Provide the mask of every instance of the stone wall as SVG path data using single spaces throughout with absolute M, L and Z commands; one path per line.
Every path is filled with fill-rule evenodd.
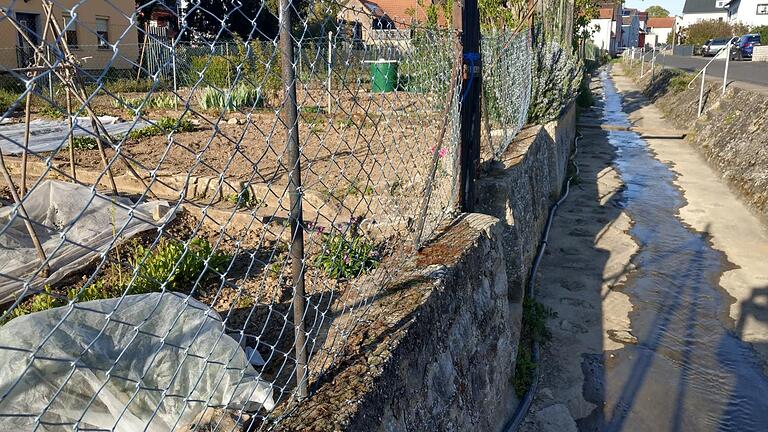
M 750 89 L 743 89 L 731 84 L 723 96 L 721 82 L 706 82 L 704 93 L 704 111 L 702 117 L 697 117 L 699 89 L 698 80 L 691 90 L 680 84 L 686 82 L 687 78 L 676 71 L 665 69 L 652 82 L 649 77 L 640 79 L 634 71 L 625 69 L 643 88 L 645 93 L 677 128 L 688 132 L 686 139 L 699 150 L 713 167 L 717 169 L 732 189 L 738 192 L 763 219 L 768 219 L 768 94 Z
M 565 179 L 567 162 L 575 136 L 575 106 L 572 105 L 561 118 L 544 126 L 531 126 L 522 130 L 502 157 L 500 162 L 489 162 L 483 167 L 481 177 L 477 184 L 478 196 L 477 211 L 498 217 L 504 224 L 504 243 L 507 256 L 507 272 L 510 283 L 510 300 L 520 303 L 528 276 L 547 217 L 549 208 L 555 198 L 559 196 Z
M 547 216 L 549 206 L 560 193 L 575 132 L 575 109 L 571 107 L 560 119 L 547 125 L 526 128 L 509 148 L 501 162 L 484 164 L 478 184 L 479 198 L 476 209 L 489 214 L 464 214 L 443 229 L 417 253 L 400 262 L 385 264 L 398 266 L 398 278 L 386 284 L 369 307 L 357 316 L 352 312 L 344 319 L 359 321 L 345 341 L 343 359 L 314 386 L 313 395 L 279 423 L 280 430 L 417 431 L 496 431 L 502 428 L 517 406 L 513 381 L 522 314 L 521 295 Z

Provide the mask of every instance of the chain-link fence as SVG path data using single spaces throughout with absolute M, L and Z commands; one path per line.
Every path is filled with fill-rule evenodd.
M 365 325 L 365 310 L 397 272 L 397 264 L 456 214 L 462 58 L 456 31 L 395 21 L 366 5 L 330 3 L 284 6 L 282 15 L 263 5 L 246 15 L 236 3 L 224 15 L 247 21 L 253 31 L 235 34 L 226 20 L 205 8 L 208 2 L 192 2 L 173 16 L 179 30 L 142 38 L 133 0 L 103 2 L 110 12 L 85 10 L 80 3 L 43 0 L 39 2 L 12 2 L 0 14 L 0 31 L 19 43 L 0 52 L 3 70 L 0 94 L 0 169 L 5 183 L 0 193 L 0 296 L 4 304 L 0 332 L 0 424 L 3 429 L 194 430 L 271 429 L 312 393 L 312 387 L 349 354 L 343 347 L 353 328 Z M 490 156 L 498 156 L 525 122 L 531 93 L 531 52 L 527 35 L 496 32 L 483 38 L 485 117 Z M 283 16 L 279 32 L 270 37 L 258 29 L 261 15 Z

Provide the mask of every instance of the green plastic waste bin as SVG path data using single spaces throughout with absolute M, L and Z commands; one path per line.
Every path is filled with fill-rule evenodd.
M 396 89 L 398 76 L 398 62 L 394 60 L 388 60 L 380 59 L 371 62 L 370 69 L 372 80 L 372 92 L 376 93 L 391 92 Z

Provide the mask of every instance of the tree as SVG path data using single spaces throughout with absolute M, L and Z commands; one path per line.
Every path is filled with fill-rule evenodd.
M 658 5 L 654 5 L 647 8 L 646 11 L 649 17 L 654 17 L 652 18 L 661 17 L 669 17 L 669 11 L 664 8 L 663 7 Z
M 685 44 L 700 45 L 704 44 L 707 40 L 715 38 L 727 38 L 744 34 L 747 30 L 745 26 L 739 23 L 731 24 L 724 21 L 714 20 L 703 20 L 689 26 L 684 29 L 683 36 Z

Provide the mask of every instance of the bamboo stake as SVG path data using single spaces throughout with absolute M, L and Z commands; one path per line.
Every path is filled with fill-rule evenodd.
M 25 99 L 25 120 L 24 143 L 24 149 L 22 154 L 21 169 L 21 185 L 20 189 L 22 197 L 26 196 L 27 190 L 27 176 L 28 154 L 30 135 L 31 107 L 31 89 L 28 88 Z M 49 25 L 47 24 L 51 17 L 51 9 L 46 10 L 45 20 L 46 24 L 44 25 L 43 32 L 40 44 L 40 51 L 45 44 L 48 33 Z M 36 68 L 39 64 L 39 59 L 42 54 L 38 51 L 38 47 L 35 45 L 34 65 Z M 31 73 L 31 79 L 33 80 L 38 76 L 38 72 L 36 71 Z
M 0 151 L 0 169 L 15 203 L 27 229 L 42 265 L 41 277 L 47 278 L 50 272 L 50 268 L 46 261 L 46 256 L 39 239 L 32 225 L 29 217 L 15 188 L 15 186 L 5 163 L 2 151 Z

